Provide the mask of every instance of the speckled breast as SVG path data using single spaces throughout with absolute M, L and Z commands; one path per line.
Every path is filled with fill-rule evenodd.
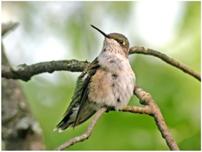
M 106 59 L 106 56 L 100 56 L 98 59 L 99 63 L 102 67 L 98 69 L 95 74 L 91 79 L 91 81 L 89 87 L 89 99 L 91 102 L 95 102 L 101 105 L 113 106 L 117 109 L 121 108 L 122 106 L 127 105 L 130 99 L 133 94 L 133 90 L 135 85 L 135 76 L 133 72 L 129 63 L 128 59 L 123 57 L 119 55 L 115 56 L 114 55 L 112 56 L 108 56 Z

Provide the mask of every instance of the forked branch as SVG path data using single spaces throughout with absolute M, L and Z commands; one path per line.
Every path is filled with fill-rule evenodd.
M 128 112 L 142 114 L 146 114 L 152 116 L 155 120 L 156 124 L 158 127 L 159 131 L 160 131 L 162 136 L 165 140 L 170 150 L 179 150 L 179 149 L 174 139 L 169 131 L 164 119 L 160 111 L 160 110 L 153 100 L 151 95 L 142 89 L 138 87 L 137 86 L 134 90 L 134 94 L 138 97 L 141 102 L 139 103 L 143 104 L 143 107 L 137 106 L 127 106 L 119 110 L 119 111 L 124 112 Z M 69 140 L 63 144 L 58 147 L 57 150 L 63 150 L 79 142 L 86 140 L 90 136 L 92 132 L 94 127 L 98 120 L 101 116 L 107 109 L 105 108 L 103 108 L 98 111 L 97 112 L 93 118 L 87 130 L 81 135 L 73 138 Z

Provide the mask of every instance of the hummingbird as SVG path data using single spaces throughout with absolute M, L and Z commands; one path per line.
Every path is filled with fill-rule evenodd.
M 132 96 L 135 85 L 135 75 L 130 65 L 128 57 L 129 51 L 129 42 L 127 38 L 122 34 L 118 33 L 114 33 L 106 34 L 98 28 L 93 25 L 90 26 L 98 31 L 104 36 L 104 40 L 103 47 L 100 53 L 88 66 L 81 74 L 78 78 L 76 83 L 76 87 L 71 101 L 65 113 L 63 118 L 57 125 L 55 130 L 61 132 L 69 127 L 69 126 L 74 127 L 86 121 L 100 109 L 100 108 L 105 107 L 108 109 L 114 108 L 112 109 L 118 110 L 127 105 L 129 101 Z

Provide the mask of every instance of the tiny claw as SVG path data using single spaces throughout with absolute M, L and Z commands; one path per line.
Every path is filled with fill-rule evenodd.
M 147 105 L 145 101 L 146 100 L 139 100 L 140 104 L 145 105 Z

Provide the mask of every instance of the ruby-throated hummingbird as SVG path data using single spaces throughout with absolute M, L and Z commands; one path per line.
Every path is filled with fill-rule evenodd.
M 64 117 L 58 124 L 56 128 L 59 132 L 69 127 L 70 126 L 74 127 L 82 123 L 88 119 L 98 110 L 102 107 L 113 108 L 117 110 L 127 105 L 130 99 L 133 94 L 133 90 L 135 85 L 135 76 L 129 63 L 128 57 L 129 49 L 129 42 L 127 38 L 123 35 L 118 33 L 114 33 L 106 34 L 95 26 L 91 25 L 91 26 L 98 31 L 105 37 L 102 51 L 93 61 L 81 74 L 78 79 L 72 100 L 69 106 L 64 115 Z

